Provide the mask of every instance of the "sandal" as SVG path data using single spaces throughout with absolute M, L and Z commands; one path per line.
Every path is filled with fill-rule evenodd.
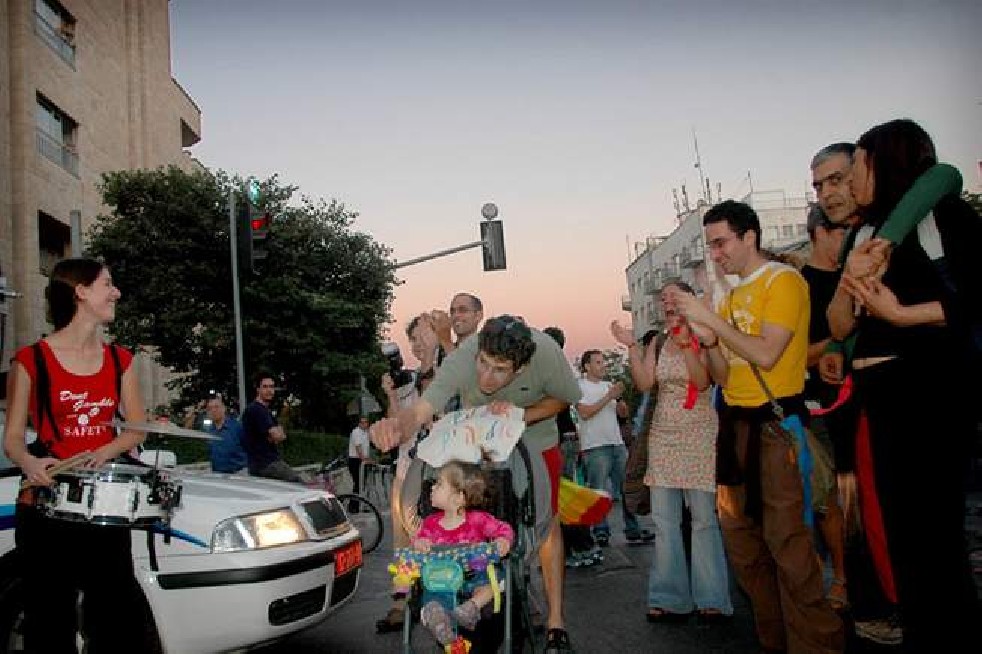
M 648 609 L 646 616 L 647 621 L 651 623 L 681 623 L 687 621 L 691 614 L 689 613 L 681 613 L 671 612 L 657 607 L 653 607 Z
M 698 609 L 696 616 L 698 624 L 707 626 L 709 625 L 725 623 L 729 622 L 733 617 L 724 613 L 720 610 L 714 608 Z
M 846 611 L 850 608 L 846 587 L 846 582 L 839 578 L 832 578 L 826 597 L 826 599 L 833 610 L 839 613 Z
M 574 650 L 572 648 L 568 634 L 565 629 L 559 628 L 550 628 L 547 632 L 544 654 L 572 654 Z
M 388 633 L 402 630 L 404 625 L 404 618 L 405 616 L 404 609 L 392 606 L 384 618 L 376 621 L 376 628 L 378 634 Z

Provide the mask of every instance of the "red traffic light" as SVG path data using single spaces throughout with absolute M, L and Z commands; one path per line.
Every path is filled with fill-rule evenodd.
M 253 231 L 259 231 L 269 229 L 271 221 L 271 218 L 268 212 L 258 217 L 251 218 L 251 227 Z

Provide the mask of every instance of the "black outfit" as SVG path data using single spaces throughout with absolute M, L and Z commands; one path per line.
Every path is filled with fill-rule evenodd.
M 19 565 L 24 572 L 23 595 L 25 606 L 25 651 L 40 654 L 76 653 L 76 612 L 77 588 L 83 592 L 84 631 L 88 642 L 88 652 L 148 651 L 146 624 L 149 610 L 134 575 L 131 547 L 131 530 L 125 527 L 96 525 L 48 518 L 31 506 L 18 504 L 16 511 L 17 528 L 15 536 Z
M 856 401 L 851 397 L 838 409 L 812 419 L 811 430 L 821 440 L 828 439 L 831 443 L 836 472 L 853 472 L 855 468 L 855 438 L 859 412 Z M 833 297 L 841 276 L 841 271 L 822 270 L 807 264 L 800 271 L 808 284 L 811 309 L 809 329 L 809 343 L 815 343 L 831 337 L 826 311 Z M 806 399 L 816 401 L 824 408 L 831 406 L 838 396 L 840 386 L 826 383 L 821 379 L 817 366 L 810 366 L 807 371 L 804 395 Z
M 859 319 L 855 358 L 893 355 L 897 358 L 853 372 L 859 398 L 868 417 L 876 485 L 904 624 L 904 650 L 916 652 L 958 651 L 960 643 L 973 642 L 982 616 L 967 554 L 964 532 L 965 474 L 975 433 L 973 413 L 979 400 L 977 354 L 968 338 L 982 305 L 982 280 L 974 267 L 982 231 L 982 221 L 968 204 L 954 197 L 938 203 L 933 215 L 944 247 L 946 263 L 930 262 L 914 232 L 895 248 L 883 280 L 903 306 L 941 300 L 947 324 L 898 327 L 864 313 Z
M 278 424 L 276 419 L 265 405 L 257 400 L 253 400 L 242 414 L 243 438 L 243 447 L 247 454 L 249 473 L 255 475 L 260 475 L 261 471 L 272 463 L 280 459 L 280 455 L 275 445 L 269 441 L 269 430 Z

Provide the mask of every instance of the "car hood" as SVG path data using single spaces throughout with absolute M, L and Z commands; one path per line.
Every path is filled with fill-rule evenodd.
M 288 507 L 297 507 L 303 502 L 330 497 L 328 493 L 296 484 L 248 476 L 174 470 L 169 470 L 173 479 L 180 482 L 182 486 L 180 506 L 174 511 L 171 521 L 172 529 L 208 542 L 216 525 L 223 520 L 235 516 L 253 514 Z M 193 511 L 184 508 L 194 506 Z

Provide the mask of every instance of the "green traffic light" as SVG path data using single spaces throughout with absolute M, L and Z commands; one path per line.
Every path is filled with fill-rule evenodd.
M 246 194 L 249 201 L 253 206 L 258 205 L 260 194 L 260 187 L 258 181 L 250 178 L 246 184 Z

